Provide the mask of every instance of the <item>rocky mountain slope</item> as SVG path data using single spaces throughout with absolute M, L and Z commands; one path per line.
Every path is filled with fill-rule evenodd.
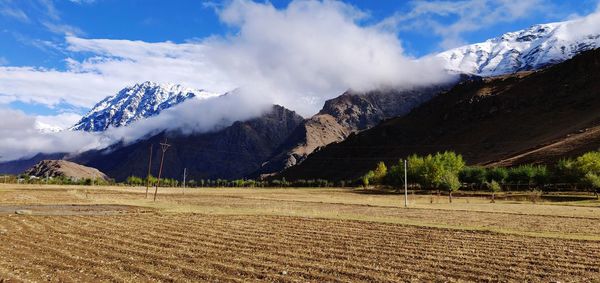
M 180 85 L 170 84 L 159 84 L 151 82 L 145 82 L 134 86 L 125 88 L 115 95 L 106 98 L 95 105 L 91 111 L 69 130 L 96 131 L 103 131 L 110 127 L 119 127 L 128 125 L 137 120 L 157 115 L 163 110 L 172 107 L 190 98 L 203 99 L 217 96 L 217 94 L 201 90 L 186 88 Z
M 447 93 L 440 95 L 417 108 L 404 117 L 389 120 L 371 129 L 350 137 L 343 142 L 332 144 L 314 153 L 303 162 L 283 172 L 280 177 L 310 179 L 317 178 L 340 179 L 355 178 L 373 167 L 379 160 L 392 164 L 412 153 L 423 154 L 446 150 L 454 150 L 463 155 L 469 164 L 492 164 L 504 161 L 503 165 L 513 165 L 522 162 L 552 162 L 562 157 L 575 155 L 587 150 L 600 148 L 600 131 L 595 131 L 600 125 L 600 50 L 596 49 L 579 55 L 568 61 L 540 71 L 469 81 L 460 84 Z M 527 159 L 532 153 L 541 154 L 544 158 Z M 551 154 L 544 156 L 543 151 Z
M 490 39 L 484 42 L 465 46 L 443 52 L 437 55 L 447 61 L 447 69 L 457 72 L 485 76 L 495 76 L 514 73 L 521 71 L 536 70 L 547 66 L 565 61 L 582 52 L 600 47 L 600 34 L 587 34 L 575 29 L 576 22 L 569 21 L 565 22 L 535 25 L 527 29 L 508 33 L 496 38 Z
M 54 160 L 61 159 L 67 155 L 67 153 L 62 153 L 46 154 L 40 153 L 32 157 L 16 160 L 5 162 L 0 163 L 0 174 L 10 174 L 15 175 L 20 174 L 27 170 L 27 169 L 44 160 Z
M 71 162 L 63 160 L 45 160 L 41 161 L 23 173 L 30 176 L 35 176 L 40 178 L 51 177 L 53 178 L 60 177 L 68 178 L 76 180 L 87 179 L 106 180 L 110 179 L 105 174 L 94 168 L 84 166 Z
M 270 174 L 278 172 L 284 169 L 298 164 L 314 151 L 329 144 L 342 141 L 352 134 L 375 126 L 386 119 L 404 115 L 414 108 L 438 94 L 450 89 L 456 82 L 446 84 L 407 90 L 392 90 L 394 89 L 372 91 L 364 93 L 349 91 L 338 97 L 327 101 L 320 112 L 302 123 L 290 136 L 279 150 L 277 154 L 269 159 L 255 175 Z
M 150 146 L 154 146 L 154 156 L 152 162 L 152 173 L 157 176 L 160 159 L 158 144 L 166 138 L 171 146 L 166 153 L 164 162 L 163 176 L 169 178 L 181 178 L 183 170 L 187 168 L 188 180 L 228 178 L 229 179 L 241 178 L 255 172 L 281 145 L 294 129 L 302 123 L 303 118 L 295 113 L 280 106 L 273 106 L 271 110 L 259 117 L 245 121 L 237 121 L 230 126 L 215 132 L 187 135 L 175 133 L 163 133 L 129 145 L 115 145 L 110 148 L 83 153 L 69 159 L 78 163 L 98 168 L 116 180 L 121 181 L 132 175 L 143 176 L 147 175 L 147 170 Z

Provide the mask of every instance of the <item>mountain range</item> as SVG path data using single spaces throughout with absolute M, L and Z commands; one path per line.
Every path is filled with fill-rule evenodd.
M 437 55 L 445 61 L 447 69 L 459 73 L 483 76 L 496 76 L 524 71 L 535 70 L 567 60 L 582 52 L 600 47 L 600 34 L 587 34 L 575 35 L 578 31 L 571 31 L 573 22 L 563 22 L 535 25 L 523 30 L 504 34 L 499 37 L 490 39 L 484 42 L 460 47 L 443 52 Z
M 150 146 L 154 145 L 153 173 L 158 163 L 157 144 L 167 139 L 172 146 L 165 157 L 164 177 L 178 178 L 186 167 L 191 179 L 225 179 L 279 175 L 289 179 L 304 178 L 343 179 L 357 177 L 379 160 L 393 163 L 411 153 L 427 153 L 449 149 L 460 151 L 470 163 L 486 165 L 501 164 L 506 165 L 553 160 L 594 146 L 596 123 L 595 93 L 599 90 L 594 81 L 600 67 L 597 50 L 600 35 L 583 35 L 576 37 L 565 34 L 570 22 L 537 25 L 479 43 L 450 50 L 436 55 L 445 60 L 448 71 L 463 74 L 459 80 L 441 85 L 404 89 L 381 89 L 364 92 L 348 91 L 326 102 L 318 113 L 305 119 L 292 111 L 276 105 L 261 116 L 245 121 L 239 121 L 216 131 L 189 134 L 173 131 L 150 136 L 129 144 L 117 143 L 107 148 L 94 150 L 75 155 L 62 153 L 47 156 L 62 158 L 99 169 L 120 182 L 131 175 L 146 175 Z M 69 130 L 99 132 L 112 127 L 125 127 L 139 120 L 158 115 L 164 110 L 190 99 L 205 99 L 219 95 L 208 91 L 186 88 L 179 85 L 145 82 L 124 89 L 100 102 Z M 14 173 L 43 159 L 47 155 L 38 155 L 33 158 L 0 164 L 0 171 Z
M 204 99 L 217 96 L 219 95 L 203 90 L 188 88 L 175 84 L 160 84 L 149 81 L 124 88 L 115 95 L 107 97 L 95 105 L 80 121 L 69 129 L 95 132 L 107 130 L 110 127 L 119 127 L 126 126 L 138 120 L 158 115 L 162 111 L 178 104 L 188 99 Z

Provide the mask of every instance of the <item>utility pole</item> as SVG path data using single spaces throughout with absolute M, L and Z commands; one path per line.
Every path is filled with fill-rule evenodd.
M 184 168 L 183 179 L 182 195 L 183 194 L 184 194 L 186 184 L 187 168 Z
M 150 150 L 148 168 L 147 178 L 146 191 L 145 197 L 147 200 L 148 196 L 148 192 L 150 184 L 150 179 L 149 179 L 151 172 L 151 168 L 153 153 L 153 146 L 154 145 L 150 144 Z
M 404 184 L 405 190 L 404 205 L 406 209 L 408 207 L 408 203 L 407 198 L 408 198 L 407 187 L 408 187 L 407 183 L 407 161 L 405 158 L 404 163 Z
M 155 189 L 154 197 L 154 201 L 156 201 L 158 186 L 159 188 L 160 184 L 162 173 L 164 158 L 165 153 L 171 145 L 167 143 L 167 139 L 165 136 L 165 141 L 162 143 L 160 143 L 162 152 L 158 178 L 157 183 Z

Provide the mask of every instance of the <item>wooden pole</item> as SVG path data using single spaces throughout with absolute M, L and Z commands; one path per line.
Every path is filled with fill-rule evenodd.
M 184 194 L 186 183 L 187 168 L 184 168 L 183 179 L 182 195 L 183 194 Z
M 145 198 L 148 198 L 148 192 L 150 183 L 150 179 L 149 179 L 151 172 L 151 168 L 153 153 L 153 147 L 151 143 L 150 146 L 150 150 L 148 167 L 147 180 L 146 187 L 146 191 Z
M 407 160 L 404 160 L 404 184 L 405 190 L 404 205 L 406 209 L 408 207 L 408 203 L 407 198 L 408 198 L 407 187 Z
M 156 201 L 158 186 L 159 188 L 161 179 L 165 153 L 170 146 L 171 145 L 167 144 L 167 140 L 166 137 L 164 143 L 160 143 L 162 151 L 161 159 L 157 184 L 155 188 L 154 199 L 154 201 Z

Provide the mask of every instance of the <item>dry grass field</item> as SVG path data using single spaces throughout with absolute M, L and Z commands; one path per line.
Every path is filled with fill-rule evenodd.
M 446 198 L 409 195 L 411 208 L 404 209 L 402 196 L 372 194 L 344 189 L 186 189 L 160 189 L 157 202 L 145 198 L 145 188 L 0 185 L 0 281 L 14 282 L 29 281 L 205 281 L 236 282 L 244 281 L 310 282 L 349 281 L 390 282 L 403 281 L 481 281 L 600 282 L 600 203 L 596 201 L 553 203 L 502 201 L 492 204 L 484 198 L 457 198 L 449 205 Z

